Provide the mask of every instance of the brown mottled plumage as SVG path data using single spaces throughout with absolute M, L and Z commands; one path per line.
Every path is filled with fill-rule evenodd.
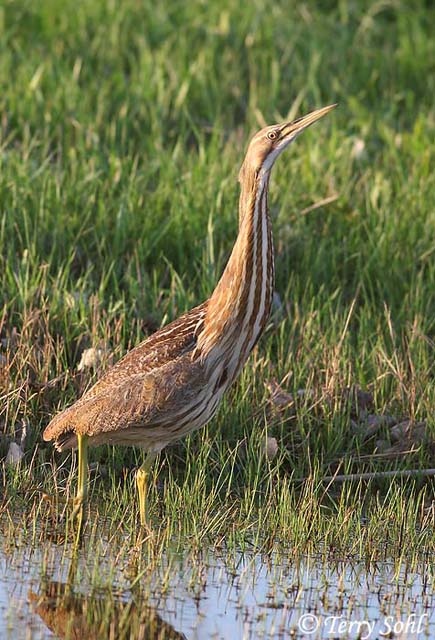
M 79 447 L 79 458 L 84 457 L 83 467 L 79 473 L 79 504 L 85 499 L 86 446 L 104 443 L 137 445 L 148 451 L 151 457 L 172 441 L 206 424 L 214 414 L 227 388 L 234 382 L 264 329 L 270 313 L 274 281 L 274 258 L 272 233 L 267 201 L 270 173 L 276 158 L 302 131 L 331 110 L 334 104 L 291 122 L 264 128 L 251 139 L 239 176 L 241 191 L 239 205 L 239 234 L 225 270 L 210 299 L 163 328 L 132 350 L 105 374 L 81 399 L 53 419 L 44 432 L 44 440 L 53 440 L 59 450 Z M 140 489 L 141 497 L 141 521 L 144 522 L 144 488 Z M 148 463 L 142 470 L 145 478 L 149 467 Z
M 191 361 L 191 354 L 196 344 L 195 332 L 204 320 L 207 307 L 206 301 L 158 331 L 129 352 L 103 375 L 78 401 L 54 418 L 44 432 L 44 440 L 55 440 L 55 446 L 60 450 L 77 447 L 77 433 L 90 436 L 90 444 L 110 443 L 127 444 L 139 444 L 145 448 L 151 449 L 165 413 L 171 407 L 176 408 L 177 402 L 183 402 L 182 394 L 195 394 L 195 385 L 201 384 L 201 372 Z M 142 429 L 144 424 L 152 425 L 151 441 L 148 447 L 147 432 Z M 161 440 L 172 439 L 170 432 L 167 437 L 163 427 Z

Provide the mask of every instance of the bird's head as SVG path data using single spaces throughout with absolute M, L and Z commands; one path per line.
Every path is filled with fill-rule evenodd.
M 249 144 L 245 159 L 240 171 L 239 178 L 240 182 L 249 177 L 259 175 L 263 172 L 269 172 L 273 166 L 276 159 L 282 152 L 301 132 L 335 108 L 336 104 L 332 104 L 312 112 L 293 121 L 265 127 L 253 136 Z

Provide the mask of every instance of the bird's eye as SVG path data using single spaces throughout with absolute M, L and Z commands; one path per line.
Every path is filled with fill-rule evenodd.
M 274 141 L 272 140 L 276 140 L 277 136 L 277 132 L 275 131 L 270 131 L 267 135 L 268 139 Z

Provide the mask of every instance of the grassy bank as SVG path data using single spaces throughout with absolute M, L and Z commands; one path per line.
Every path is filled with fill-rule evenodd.
M 239 381 L 208 428 L 163 454 L 151 498 L 152 514 L 170 537 L 175 525 L 186 535 L 235 536 L 235 531 L 293 540 L 320 541 L 374 540 L 361 529 L 366 517 L 381 536 L 388 521 L 395 551 L 402 552 L 404 529 L 423 531 L 408 539 L 427 546 L 432 531 L 432 484 L 381 481 L 324 490 L 323 474 L 431 467 L 434 447 L 435 211 L 434 11 L 423 3 L 314 3 L 214 3 L 62 2 L 5 2 L 0 9 L 0 337 L 0 453 L 5 456 L 12 438 L 19 439 L 26 424 L 25 454 L 20 470 L 2 470 L 3 512 L 10 515 L 17 505 L 28 505 L 28 527 L 35 514 L 48 516 L 39 493 L 69 492 L 70 458 L 55 456 L 39 435 L 51 416 L 78 396 L 98 373 L 146 335 L 210 294 L 232 248 L 237 228 L 237 174 L 249 135 L 260 126 L 337 101 L 340 109 L 303 135 L 279 162 L 273 175 L 271 199 L 277 260 L 277 299 L 270 325 Z M 131 450 L 101 448 L 92 452 L 91 461 L 100 464 L 99 515 L 133 526 L 131 470 L 138 461 Z M 95 367 L 78 368 L 84 348 L 101 349 Z M 268 441 L 277 455 L 265 455 Z M 307 484 L 293 481 L 310 476 Z

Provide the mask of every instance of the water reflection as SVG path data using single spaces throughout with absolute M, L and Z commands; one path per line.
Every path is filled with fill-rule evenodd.
M 77 554 L 78 574 L 63 550 L 55 545 L 0 549 L 0 640 L 47 640 L 54 637 L 85 640 L 97 638 L 108 639 L 188 638 L 192 640 L 233 640 L 317 639 L 339 638 L 376 640 L 389 635 L 390 629 L 395 637 L 419 640 L 435 637 L 435 607 L 434 556 L 423 558 L 419 565 L 394 564 L 387 561 L 367 566 L 363 561 L 316 557 L 295 557 L 282 553 L 273 553 L 265 557 L 255 553 L 210 549 L 201 552 L 181 554 L 168 548 L 156 562 L 150 562 L 145 549 L 137 561 L 137 554 L 111 555 L 106 547 L 88 547 Z
M 29 590 L 28 597 L 34 611 L 38 614 L 50 631 L 60 638 L 68 638 L 68 640 L 100 640 L 106 638 L 113 640 L 160 640 L 164 639 L 175 640 L 187 639 L 185 635 L 178 632 L 158 615 L 155 609 L 141 599 L 137 593 L 128 601 L 123 600 L 107 590 L 86 595 L 74 591 L 69 581 L 65 583 L 43 579 L 37 592 Z

